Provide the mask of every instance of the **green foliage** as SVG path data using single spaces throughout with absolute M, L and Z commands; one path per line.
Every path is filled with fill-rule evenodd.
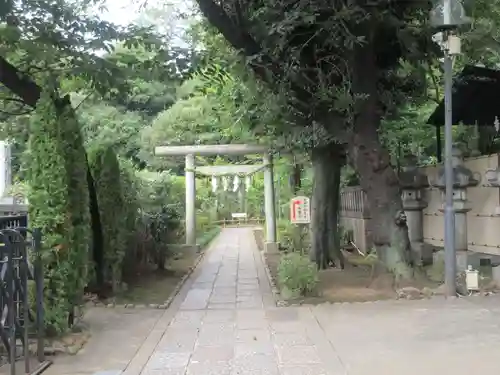
M 138 113 L 125 111 L 118 107 L 115 107 L 105 102 L 101 103 L 85 102 L 79 107 L 79 117 L 85 137 L 86 143 L 88 145 L 104 147 L 112 147 L 121 156 L 132 158 L 136 156 L 139 148 L 139 135 L 141 128 L 145 126 L 145 121 Z M 72 99 L 73 103 L 83 101 L 82 95 L 73 95 Z
M 196 229 L 197 233 L 205 233 L 212 228 L 211 222 L 211 218 L 207 215 L 197 215 L 196 222 Z
M 169 207 L 168 210 L 179 212 L 183 211 L 184 207 L 184 199 L 182 199 L 184 192 L 184 177 L 173 175 L 167 172 L 154 172 L 148 170 L 144 170 L 134 172 L 140 186 L 140 190 L 139 199 L 142 212 L 158 212 L 164 207 Z
M 215 239 L 220 232 L 221 228 L 217 226 L 216 226 L 209 229 L 207 231 L 203 232 L 203 234 L 197 238 L 197 243 L 200 247 L 202 249 L 208 246 L 213 239 Z
M 140 213 L 140 185 L 138 179 L 136 178 L 133 163 L 126 159 L 120 157 L 119 161 L 120 167 L 120 182 L 122 187 L 123 199 L 123 206 L 124 224 L 123 233 L 125 244 L 125 252 L 123 260 L 122 273 L 124 278 L 133 274 L 136 269 L 136 261 L 138 257 L 138 252 L 140 243 L 137 234 L 145 228 L 141 226 Z
M 126 213 L 124 194 L 119 163 L 115 153 L 110 147 L 106 148 L 96 148 L 89 151 L 89 156 L 94 184 L 96 191 L 100 217 L 102 234 L 103 235 L 104 271 L 105 280 L 112 283 L 113 290 L 117 290 L 121 281 L 122 262 L 125 256 L 127 219 Z
M 295 247 L 294 244 L 294 237 L 293 228 L 291 224 L 290 225 L 288 220 L 282 220 L 278 222 L 277 229 L 277 235 L 280 247 L 286 251 L 293 252 Z
M 233 142 L 244 142 L 251 137 L 242 124 L 237 123 L 233 112 L 229 111 L 221 105 L 220 98 L 202 95 L 196 95 L 185 99 L 178 100 L 173 106 L 159 114 L 149 127 L 145 128 L 142 133 L 142 142 L 143 146 L 142 157 L 150 165 L 159 169 L 171 168 L 184 163 L 182 158 L 173 158 L 169 160 L 152 158 L 153 150 L 156 145 L 225 144 Z
M 89 233 L 88 189 L 87 191 L 85 160 L 77 121 L 69 104 L 46 92 L 41 99 L 36 111 L 31 117 L 30 126 L 29 151 L 26 155 L 25 164 L 27 172 L 30 225 L 35 228 L 40 228 L 43 235 L 43 248 L 42 257 L 44 265 L 45 291 L 45 317 L 49 332 L 56 333 L 68 329 L 68 321 L 75 305 L 80 303 L 87 277 L 86 266 L 88 257 Z
M 117 41 L 122 41 L 128 46 L 138 46 L 143 45 L 149 48 L 161 44 L 159 38 L 148 29 L 135 26 L 121 27 L 98 18 L 95 6 L 99 1 L 64 0 L 42 1 L 8 1 L 9 6 L 2 6 L 0 13 L 0 48 L 1 56 L 8 59 L 15 66 L 22 67 L 23 73 L 37 79 L 40 72 L 45 73 L 49 72 L 72 83 L 68 87 L 77 88 L 89 88 L 108 95 L 110 87 L 117 88 L 126 86 L 126 70 L 118 66 L 112 61 L 101 57 L 94 52 L 101 50 L 110 52 Z
M 278 282 L 282 290 L 283 295 L 287 298 L 295 298 L 307 295 L 313 292 L 319 280 L 318 272 L 316 266 L 305 256 L 298 253 L 290 253 L 281 257 L 278 267 Z
M 145 231 L 145 237 L 149 239 L 148 253 L 150 258 L 154 259 L 157 265 L 161 269 L 164 267 L 166 258 L 170 255 L 167 245 L 177 243 L 183 239 L 184 233 L 184 229 L 181 221 L 184 211 L 184 206 L 182 197 L 184 189 L 184 184 L 182 179 L 165 172 L 160 173 L 143 170 L 144 171 L 136 171 L 136 178 L 140 186 L 139 190 L 140 216 L 141 224 Z
M 70 261 L 73 265 L 74 269 L 77 273 L 72 281 L 74 284 L 72 288 L 74 305 L 78 305 L 82 304 L 83 290 L 88 281 L 88 269 L 89 248 L 91 241 L 90 217 L 89 204 L 89 193 L 87 177 L 88 167 L 86 152 L 84 148 L 82 135 L 76 115 L 69 101 L 66 101 L 64 106 L 58 115 L 58 121 L 60 122 L 61 136 L 65 153 L 65 167 L 68 180 L 68 188 L 69 202 L 68 211 L 72 226 L 73 231 L 71 241 Z
M 127 242 L 128 244 L 137 228 L 139 218 L 140 202 L 139 196 L 140 190 L 139 183 L 135 175 L 134 165 L 128 160 L 123 158 L 119 158 L 120 172 L 120 179 L 122 187 L 122 192 L 123 196 L 125 224 Z
M 280 246 L 280 248 L 287 252 L 296 252 L 303 255 L 309 254 L 308 253 L 311 245 L 310 240 L 309 230 L 308 226 L 302 225 L 297 225 L 291 224 L 287 218 L 286 220 L 279 220 L 277 228 L 278 239 Z

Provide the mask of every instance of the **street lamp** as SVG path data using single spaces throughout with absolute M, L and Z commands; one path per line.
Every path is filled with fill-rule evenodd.
M 455 239 L 455 212 L 453 204 L 453 197 L 454 175 L 452 160 L 452 145 L 453 141 L 452 132 L 453 119 L 452 112 L 452 85 L 453 75 L 452 71 L 453 63 L 453 57 L 460 54 L 460 38 L 453 34 L 459 26 L 470 23 L 470 19 L 465 15 L 465 11 L 460 0 L 437 0 L 433 8 L 430 13 L 430 24 L 441 32 L 432 37 L 440 45 L 444 55 L 444 75 L 445 129 L 444 133 L 445 153 L 445 205 L 444 209 L 445 231 L 444 235 L 445 253 L 445 287 L 447 296 L 456 296 L 456 262 Z
M 460 0 L 437 0 L 433 8 L 430 13 L 430 22 L 432 26 L 441 30 L 453 30 L 462 25 L 470 23 L 470 18 L 466 16 L 464 8 Z

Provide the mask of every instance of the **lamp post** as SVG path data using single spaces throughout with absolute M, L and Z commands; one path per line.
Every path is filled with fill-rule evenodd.
M 445 153 L 445 204 L 444 209 L 445 231 L 444 235 L 445 253 L 445 280 L 446 296 L 456 296 L 456 261 L 455 238 L 455 213 L 453 202 L 454 174 L 452 160 L 452 145 L 453 141 L 452 132 L 453 119 L 452 112 L 452 83 L 453 75 L 452 71 L 453 63 L 453 57 L 460 54 L 460 38 L 455 35 L 455 31 L 459 26 L 469 23 L 469 18 L 465 15 L 465 11 L 460 0 L 437 0 L 433 8 L 430 13 L 430 24 L 440 31 L 433 36 L 433 40 L 440 45 L 444 54 L 444 77 L 445 129 L 444 133 Z

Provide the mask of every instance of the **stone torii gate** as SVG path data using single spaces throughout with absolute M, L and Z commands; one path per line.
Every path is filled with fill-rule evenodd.
M 159 146 L 155 148 L 155 156 L 185 156 L 186 215 L 185 219 L 186 245 L 196 246 L 196 212 L 195 207 L 196 193 L 195 176 L 196 172 L 205 175 L 233 175 L 237 174 L 250 175 L 262 169 L 264 170 L 264 197 L 266 228 L 266 250 L 274 250 L 277 245 L 275 205 L 274 182 L 272 157 L 267 146 L 259 145 L 233 144 L 227 145 L 204 145 L 182 146 Z M 238 155 L 249 155 L 252 154 L 263 154 L 263 163 L 255 165 L 239 165 L 205 166 L 196 167 L 195 162 L 195 156 Z

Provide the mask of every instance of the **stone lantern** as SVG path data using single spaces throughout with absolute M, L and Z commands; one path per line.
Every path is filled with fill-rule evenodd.
M 455 244 L 457 256 L 457 271 L 463 271 L 467 269 L 468 261 L 467 251 L 468 249 L 467 224 L 467 212 L 471 210 L 467 203 L 467 189 L 478 185 L 481 178 L 476 178 L 471 170 L 464 166 L 464 160 L 462 151 L 454 145 L 452 153 L 453 175 L 453 204 L 455 212 Z M 444 196 L 445 182 L 444 167 L 439 170 L 437 181 L 435 185 L 441 190 L 444 203 Z
M 418 263 L 428 263 L 432 262 L 432 254 L 425 251 L 423 236 L 423 209 L 427 207 L 427 204 L 423 198 L 423 190 L 429 186 L 428 179 L 417 166 L 417 158 L 413 155 L 406 157 L 405 164 L 407 165 L 399 175 L 399 180 L 402 191 L 402 200 L 403 206 L 407 219 L 408 233 L 414 260 Z
M 490 169 L 485 172 L 485 177 L 490 187 L 500 187 L 500 166 L 496 168 L 498 169 Z

